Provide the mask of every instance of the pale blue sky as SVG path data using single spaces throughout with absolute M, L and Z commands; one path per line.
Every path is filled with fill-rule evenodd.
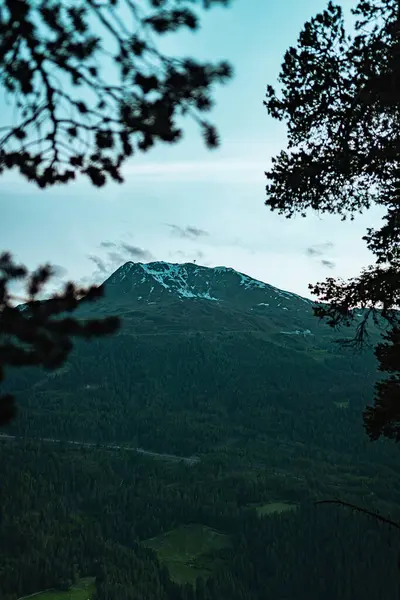
M 10 172 L 0 179 L 0 249 L 11 250 L 17 258 L 32 267 L 49 260 L 68 269 L 68 279 L 94 278 L 101 281 L 122 263 L 133 258 L 129 246 L 143 248 L 143 258 L 176 262 L 197 260 L 198 264 L 230 266 L 279 287 L 309 296 L 307 283 L 324 280 L 327 275 L 347 277 L 355 275 L 371 261 L 362 238 L 367 226 L 379 225 L 378 210 L 373 210 L 350 223 L 343 223 L 336 217 L 319 218 L 311 213 L 307 219 L 296 218 L 289 220 L 272 213 L 264 206 L 266 181 L 264 175 L 272 157 L 285 147 L 285 126 L 268 117 L 263 101 L 267 83 L 275 85 L 285 50 L 295 43 L 304 22 L 326 6 L 326 0 L 234 0 L 231 9 L 214 9 L 203 17 L 201 30 L 195 34 L 188 33 L 176 35 L 162 43 L 167 52 L 211 59 L 227 59 L 235 66 L 235 79 L 215 93 L 217 104 L 209 118 L 218 125 L 222 140 L 222 146 L 216 151 L 206 150 L 197 127 L 188 121 L 184 141 L 176 146 L 162 146 L 130 161 L 125 167 L 126 182 L 122 185 L 110 184 L 99 191 L 82 180 L 67 186 L 41 191 Z M 102 259 L 101 273 L 90 256 Z M 353 0 L 343 0 L 347 9 L 354 5 Z

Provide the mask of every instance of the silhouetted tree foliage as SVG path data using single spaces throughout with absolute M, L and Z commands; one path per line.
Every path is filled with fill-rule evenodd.
M 364 413 L 364 425 L 369 436 L 373 441 L 383 436 L 400 441 L 400 368 L 399 351 L 400 329 L 400 107 L 400 4 L 398 0 L 360 0 L 352 12 L 356 19 L 354 36 L 346 35 L 341 7 L 329 1 L 328 8 L 306 23 L 299 37 L 297 48 L 292 47 L 286 52 L 279 79 L 281 86 L 280 99 L 269 84 L 264 104 L 272 117 L 288 122 L 288 151 L 283 151 L 273 159 L 272 169 L 266 173 L 268 181 L 266 205 L 289 218 L 298 212 L 305 218 L 307 209 L 341 215 L 342 219 L 350 218 L 375 204 L 386 210 L 383 226 L 379 229 L 369 228 L 363 239 L 376 258 L 375 263 L 362 271 L 359 276 L 348 281 L 331 278 L 309 287 L 322 304 L 315 309 L 315 314 L 333 327 L 350 324 L 354 317 L 354 308 L 365 310 L 353 344 L 361 347 L 366 340 L 368 320 L 372 318 L 386 329 L 385 342 L 377 346 L 375 353 L 379 362 L 379 370 L 390 373 L 390 378 L 377 383 L 374 406 L 368 406 Z
M 146 151 L 158 141 L 173 143 L 180 139 L 183 132 L 177 121 L 180 115 L 189 114 L 199 123 L 208 148 L 218 146 L 218 136 L 215 127 L 199 116 L 212 108 L 211 88 L 215 82 L 223 83 L 231 77 L 231 66 L 224 61 L 217 63 L 199 62 L 191 58 L 168 58 L 157 49 L 152 34 L 160 35 L 186 28 L 196 30 L 199 25 L 198 17 L 191 6 L 197 4 L 206 9 L 218 4 L 228 6 L 229 0 L 95 0 L 3 0 L 0 5 L 0 82 L 14 103 L 17 113 L 16 123 L 4 127 L 0 143 L 0 172 L 17 166 L 22 175 L 42 187 L 73 180 L 78 173 L 86 175 L 95 186 L 103 186 L 108 178 L 122 182 L 121 165 L 136 151 Z
M 52 274 L 51 265 L 45 265 L 30 274 L 25 266 L 15 264 L 9 254 L 3 253 L 0 257 L 0 382 L 4 379 L 6 366 L 42 366 L 48 369 L 55 369 L 62 365 L 72 350 L 72 337 L 90 338 L 110 334 L 116 331 L 119 325 L 119 319 L 115 317 L 82 321 L 61 315 L 74 311 L 80 302 L 92 301 L 102 295 L 104 289 L 94 286 L 87 288 L 78 288 L 72 283 L 66 283 L 63 293 L 53 295 L 44 302 L 37 299 Z M 8 423 L 16 414 L 15 397 L 11 394 L 2 394 L 0 398 L 0 426 Z M 9 289 L 12 281 L 26 279 L 27 302 L 19 306 L 13 305 L 13 297 Z

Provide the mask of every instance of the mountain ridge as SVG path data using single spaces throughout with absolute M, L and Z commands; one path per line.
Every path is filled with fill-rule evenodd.
M 142 334 L 150 327 L 149 333 L 154 333 L 154 329 L 171 333 L 180 331 L 231 330 L 237 332 L 238 326 L 247 330 L 263 331 L 278 327 L 277 334 L 295 337 L 321 335 L 331 340 L 336 334 L 327 324 L 314 316 L 313 309 L 318 303 L 292 292 L 281 289 L 229 267 L 222 266 L 208 267 L 190 263 L 172 263 L 164 261 L 153 261 L 147 263 L 129 261 L 122 265 L 102 283 L 104 294 L 100 300 L 91 306 L 85 304 L 79 312 L 84 315 L 102 312 L 109 314 L 120 314 L 131 331 Z M 356 317 L 362 317 L 362 313 L 356 309 Z M 146 315 L 144 327 L 140 319 Z
M 265 292 L 274 293 L 289 299 L 295 298 L 312 305 L 313 301 L 291 292 L 282 290 L 272 285 L 245 274 L 230 267 L 221 266 L 207 267 L 188 262 L 184 263 L 172 263 L 164 261 L 154 261 L 147 263 L 129 261 L 121 266 L 108 278 L 102 284 L 105 288 L 133 281 L 133 287 L 137 288 L 144 284 L 150 285 L 149 296 L 155 290 L 155 284 L 169 292 L 173 292 L 182 299 L 200 298 L 212 301 L 229 301 L 233 297 L 226 294 L 226 289 L 230 283 L 231 293 L 233 284 L 238 284 L 240 290 L 261 290 Z M 215 288 L 219 288 L 220 297 L 215 296 Z M 214 296 L 210 291 L 214 290 Z M 139 282 L 136 278 L 141 278 Z M 142 295 L 139 299 L 143 299 Z

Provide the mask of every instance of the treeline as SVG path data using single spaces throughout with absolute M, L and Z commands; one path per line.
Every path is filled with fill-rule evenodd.
M 47 445 L 0 443 L 0 463 L 2 467 L 0 546 L 0 598 L 10 600 L 51 587 L 66 589 L 78 576 L 96 576 L 96 600 L 264 600 L 280 598 L 342 600 L 391 600 L 400 597 L 397 563 L 399 544 L 394 532 L 360 515 L 354 515 L 336 507 L 316 506 L 305 500 L 297 510 L 290 513 L 260 518 L 248 505 L 262 491 L 247 478 L 234 477 L 222 467 L 213 471 L 200 464 L 192 467 L 159 461 L 130 453 L 87 449 L 53 448 Z M 143 547 L 141 541 L 182 524 L 200 523 L 230 534 L 232 543 L 218 559 L 213 575 L 206 581 L 199 579 L 196 586 L 174 584 L 152 551 Z

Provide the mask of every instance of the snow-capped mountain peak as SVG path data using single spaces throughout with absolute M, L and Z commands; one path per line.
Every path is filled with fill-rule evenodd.
M 234 303 L 252 310 L 266 310 L 271 305 L 280 307 L 287 311 L 294 302 L 298 308 L 300 302 L 310 304 L 311 302 L 294 294 L 282 290 L 237 271 L 232 268 L 223 266 L 211 267 L 202 266 L 191 263 L 172 263 L 160 261 L 159 262 L 141 263 L 128 262 L 121 266 L 104 284 L 107 291 L 113 291 L 120 296 L 129 295 L 133 301 L 152 303 L 163 301 L 167 298 L 173 300 L 203 300 L 221 303 Z
M 212 296 L 208 289 L 204 289 L 204 285 L 199 286 L 200 279 L 196 282 L 195 280 L 201 273 L 200 269 L 207 269 L 204 267 L 199 267 L 191 263 L 181 264 L 164 262 L 141 263 L 137 263 L 129 262 L 120 267 L 106 282 L 106 286 L 126 283 L 128 282 L 138 289 L 151 284 L 148 294 L 149 296 L 155 292 L 164 290 L 181 298 L 201 298 L 215 301 L 219 299 Z

